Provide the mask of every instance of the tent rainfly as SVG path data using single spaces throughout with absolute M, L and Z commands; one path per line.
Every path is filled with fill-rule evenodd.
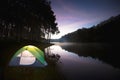
M 30 45 L 26 46 L 25 46 L 19 49 L 14 55 L 11 60 L 9 64 L 12 66 L 19 65 L 27 65 L 38 66 L 38 65 L 42 66 L 46 66 L 47 64 L 47 62 L 45 60 L 43 51 L 42 51 L 38 48 L 34 46 Z

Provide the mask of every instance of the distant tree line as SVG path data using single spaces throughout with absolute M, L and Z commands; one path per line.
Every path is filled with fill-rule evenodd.
M 113 17 L 112 17 L 107 20 L 104 21 L 97 25 L 90 28 L 83 28 L 76 31 L 72 33 L 70 33 L 64 36 L 60 39 L 60 41 L 73 42 L 120 42 L 120 35 L 119 37 L 120 31 L 120 15 L 117 16 Z
M 54 34 L 59 33 L 59 32 L 56 21 L 56 17 L 55 17 L 54 13 L 51 8 L 51 2 L 47 0 L 0 0 L 0 39 L 9 39 L 22 40 L 41 41 L 43 39 L 52 37 L 51 36 L 51 34 Z

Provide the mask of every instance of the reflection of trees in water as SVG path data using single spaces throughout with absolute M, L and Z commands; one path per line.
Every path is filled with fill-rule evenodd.
M 67 45 L 61 45 L 62 48 L 70 52 L 73 52 L 79 55 L 80 56 L 90 56 L 94 58 L 97 58 L 103 61 L 116 67 L 120 68 L 120 63 L 117 61 L 120 61 L 119 54 L 120 53 L 119 49 L 119 45 L 115 44 L 101 44 L 97 43 L 99 44 L 95 43 L 97 44 L 93 43 L 79 43 L 81 44 L 77 43 L 79 44 Z
M 55 53 L 51 52 L 51 48 L 49 46 L 45 51 L 46 57 L 46 61 L 47 59 L 48 64 L 55 64 L 59 62 L 60 56 L 59 54 L 53 54 Z

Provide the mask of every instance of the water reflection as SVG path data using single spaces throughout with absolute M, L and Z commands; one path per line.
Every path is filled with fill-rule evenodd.
M 120 69 L 114 68 L 114 67 L 110 65 L 105 63 L 106 62 L 101 61 L 97 58 L 93 58 L 89 56 L 87 57 L 81 56 L 75 53 L 68 51 L 60 47 L 61 44 L 58 44 L 49 47 L 45 49 L 45 58 L 48 64 L 48 66 L 44 67 L 24 67 L 27 66 L 38 66 L 40 62 L 36 59 L 30 59 L 29 61 L 29 58 L 34 58 L 34 56 L 25 49 L 25 51 L 24 51 L 15 58 L 12 59 L 10 63 L 11 65 L 12 66 L 7 66 L 2 69 L 3 71 L 3 75 L 2 75 L 5 79 L 2 80 L 120 80 Z M 55 61 L 55 65 L 51 64 L 50 66 L 50 61 Z M 67 44 L 62 44 L 64 46 L 69 45 Z M 26 61 L 25 59 L 21 59 L 21 57 L 24 58 L 26 58 Z M 16 66 L 17 63 L 20 66 Z M 80 46 L 80 51 L 82 50 Z M 71 44 L 68 46 L 72 45 L 74 44 Z M 83 52 L 82 54 L 84 54 Z
M 120 50 L 119 49 L 120 45 L 116 44 L 112 44 L 108 43 L 110 44 L 104 43 L 54 43 L 60 45 L 62 48 L 70 52 L 72 52 L 78 54 L 80 56 L 90 56 L 96 58 L 98 58 L 104 62 L 105 62 L 114 66 L 115 67 L 120 68 L 120 62 L 119 64 L 120 59 L 119 56 Z
M 99 79 L 104 80 L 102 79 L 106 80 L 108 79 L 111 80 L 119 80 L 120 78 L 120 70 L 115 68 L 110 65 L 103 62 L 98 59 L 92 58 L 93 57 L 88 57 L 78 56 L 77 54 L 70 52 L 67 51 L 63 49 L 58 45 L 54 45 L 49 47 L 50 53 L 48 54 L 59 54 L 61 56 L 59 60 L 62 63 L 57 63 L 58 68 L 59 66 L 59 71 L 65 76 L 67 80 L 81 80 L 79 79 L 86 80 L 97 80 Z M 45 50 L 46 52 L 48 48 L 46 48 Z

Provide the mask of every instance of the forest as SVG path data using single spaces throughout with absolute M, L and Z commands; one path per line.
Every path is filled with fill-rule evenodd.
M 3 41 L 7 41 L 11 40 L 18 41 L 37 41 L 41 42 L 47 39 L 50 39 L 52 33 L 53 34 L 59 33 L 58 26 L 57 28 L 57 23 L 55 22 L 56 18 L 56 15 L 55 17 L 54 13 L 51 8 L 51 2 L 47 0 L 0 0 L 0 32 L 0 40 Z
M 67 34 L 61 38 L 60 39 L 59 41 L 64 42 L 96 42 L 111 43 L 116 43 L 120 42 L 120 35 L 119 37 L 120 31 L 120 15 L 116 15 L 118 16 L 113 16 L 109 18 L 109 19 L 102 22 L 96 25 L 89 28 L 85 28 L 79 29 L 77 31 Z

